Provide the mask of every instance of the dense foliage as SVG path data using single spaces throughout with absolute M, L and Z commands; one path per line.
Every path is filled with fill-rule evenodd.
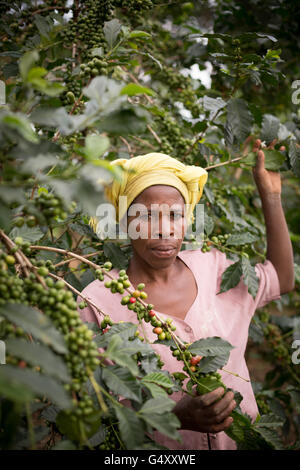
M 130 254 L 129 241 L 99 239 L 87 222 L 104 199 L 104 183 L 120 176 L 109 163 L 116 158 L 128 158 L 153 151 L 165 152 L 188 164 L 198 165 L 209 169 L 209 178 L 202 201 L 206 205 L 202 252 L 217 248 L 235 262 L 223 275 L 221 291 L 231 289 L 242 279 L 253 297 L 259 287 L 253 264 L 265 260 L 266 238 L 260 202 L 250 173 L 255 161 L 252 144 L 259 138 L 266 147 L 266 168 L 282 172 L 284 206 L 295 255 L 296 290 L 256 313 L 251 324 L 247 358 L 257 358 L 254 366 L 266 364 L 259 382 L 254 368 L 250 369 L 261 415 L 254 424 L 238 407 L 233 413 L 234 423 L 227 432 L 242 449 L 299 448 L 299 367 L 292 358 L 299 335 L 300 276 L 299 193 L 300 162 L 299 65 L 297 61 L 299 12 L 293 2 L 274 0 L 169 2 L 156 0 L 1 1 L 1 80 L 6 84 L 0 111 L 0 292 L 0 346 L 6 350 L 6 364 L 0 367 L 0 448 L 39 448 L 154 449 L 159 447 L 149 438 L 155 429 L 170 437 L 178 437 L 179 421 L 172 412 L 174 402 L 167 396 L 183 388 L 190 394 L 195 385 L 199 394 L 223 385 L 219 371 L 228 361 L 231 345 L 222 338 L 203 338 L 190 345 L 180 341 L 170 320 L 153 316 L 153 306 L 147 303 L 147 285 L 133 292 L 128 289 L 126 268 Z M 125 293 L 120 308 L 134 310 L 141 327 L 128 322 L 113 324 L 107 312 L 100 312 L 104 318 L 100 326 L 81 322 L 79 311 L 87 305 L 87 298 L 76 302 L 82 289 L 94 279 L 100 279 L 111 292 Z M 179 373 L 169 374 L 143 334 L 143 321 L 152 323 L 158 342 L 170 347 L 180 362 Z M 124 406 L 119 397 L 130 399 L 132 408 Z M 112 266 L 120 271 L 116 280 L 110 273 Z M 182 249 L 193 246 L 193 240 L 186 240 Z M 206 70 L 207 83 L 202 82 L 200 72 Z M 266 24 L 266 7 L 270 16 Z

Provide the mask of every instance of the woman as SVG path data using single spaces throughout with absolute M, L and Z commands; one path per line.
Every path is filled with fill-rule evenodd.
M 181 339 L 190 343 L 204 337 L 219 336 L 234 345 L 226 369 L 249 380 L 249 375 L 244 357 L 250 321 L 257 308 L 293 289 L 294 277 L 292 248 L 281 203 L 281 183 L 279 174 L 264 169 L 264 153 L 258 150 L 257 163 L 253 173 L 261 197 L 267 232 L 267 259 L 265 263 L 256 265 L 256 272 L 259 279 L 259 287 L 255 300 L 251 297 L 242 281 L 234 288 L 218 295 L 222 273 L 232 262 L 222 253 L 216 249 L 204 254 L 200 249 L 180 251 L 187 225 L 193 218 L 193 209 L 200 199 L 207 176 L 206 171 L 196 166 L 188 166 L 164 154 L 150 154 L 126 160 L 116 160 L 114 164 L 123 166 L 125 170 L 122 181 L 114 181 L 107 191 L 107 196 L 116 208 L 118 221 L 128 223 L 128 234 L 141 233 L 140 237 L 131 236 L 133 254 L 126 272 L 133 288 L 142 282 L 146 284 L 147 301 L 154 305 L 154 311 L 173 320 L 177 334 Z M 236 404 L 230 391 L 224 394 L 223 387 L 201 396 L 192 397 L 186 394 L 175 393 L 171 396 L 177 402 L 173 410 L 181 422 L 182 444 L 155 432 L 156 441 L 170 449 L 236 449 L 235 443 L 224 432 L 232 422 L 230 415 Z M 81 292 L 90 299 L 117 322 L 123 320 L 137 323 L 136 314 L 120 304 L 121 294 L 112 294 L 96 279 Z M 239 391 L 243 397 L 241 409 L 255 419 L 258 411 L 250 382 L 221 371 L 222 379 L 227 387 Z M 158 344 L 153 345 L 165 364 L 164 368 L 172 373 L 180 370 L 180 364 L 171 354 L 170 349 Z M 83 320 L 100 324 L 101 318 L 96 309 L 90 306 L 80 311 Z M 146 334 L 151 342 L 157 338 L 150 324 L 145 324 Z M 127 196 L 127 203 L 121 207 L 119 196 Z M 134 212 L 133 208 L 140 210 L 139 216 Z M 189 205 L 185 215 L 185 205 Z

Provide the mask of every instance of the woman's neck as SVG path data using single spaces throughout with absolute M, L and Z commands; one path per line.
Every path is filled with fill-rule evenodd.
M 150 284 L 166 284 L 173 279 L 178 271 L 179 267 L 177 257 L 169 266 L 163 267 L 155 268 L 148 264 L 145 260 L 140 258 L 135 252 L 130 260 L 128 268 L 127 273 L 131 281 L 142 282 Z

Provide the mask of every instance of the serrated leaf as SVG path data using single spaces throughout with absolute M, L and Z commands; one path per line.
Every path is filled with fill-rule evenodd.
M 225 365 L 227 364 L 229 357 L 230 353 L 228 350 L 228 353 L 216 356 L 210 356 L 202 358 L 198 365 L 199 370 L 204 373 L 207 373 L 214 372 L 221 368 Z
M 118 421 L 118 425 L 122 440 L 126 445 L 127 449 L 134 450 L 135 446 L 139 446 L 143 442 L 144 436 L 144 427 L 143 423 L 139 418 L 136 412 L 129 408 L 125 407 L 114 406 L 115 411 Z
M 242 274 L 242 269 L 241 260 L 238 261 L 232 264 L 223 272 L 222 277 L 221 283 L 220 290 L 218 294 L 228 291 L 230 289 L 235 287 L 240 281 Z
M 149 374 L 148 374 L 142 378 L 141 383 L 151 382 L 164 387 L 165 388 L 170 388 L 173 386 L 173 382 L 170 380 L 171 379 L 161 372 L 153 372 Z
M 226 242 L 226 245 L 231 245 L 236 246 L 248 244 L 252 243 L 258 240 L 260 238 L 259 237 L 249 232 L 244 232 L 246 233 L 236 233 L 230 234 Z
M 92 437 L 96 433 L 100 426 L 101 422 L 101 411 L 99 410 L 95 411 L 84 419 L 84 420 L 80 417 L 76 417 L 72 421 L 69 414 L 62 410 L 58 413 L 56 420 L 56 425 L 62 434 L 67 436 L 71 439 L 77 441 L 81 441 L 83 433 L 88 438 Z
M 7 382 L 18 386 L 21 394 L 23 387 L 40 397 L 46 397 L 63 409 L 73 406 L 69 396 L 66 392 L 63 386 L 52 378 L 33 371 L 29 369 L 22 369 L 10 365 L 6 365 L 0 368 L 0 382 Z
M 147 95 L 154 96 L 155 94 L 155 92 L 149 88 L 133 83 L 129 83 L 123 87 L 120 94 L 123 95 L 133 96 L 141 94 L 145 94 Z
M 227 355 L 234 347 L 227 341 L 219 337 L 215 337 L 203 338 L 194 342 L 188 347 L 188 351 L 194 354 L 199 355 L 206 357 L 209 356 Z
M 204 229 L 205 233 L 209 236 L 212 232 L 214 228 L 214 221 L 212 217 L 208 216 L 206 212 L 204 212 Z
M 61 358 L 47 347 L 43 345 L 29 342 L 22 339 L 11 338 L 6 341 L 6 348 L 8 353 L 21 359 L 27 362 L 33 366 L 40 366 L 44 374 L 46 374 L 56 378 L 66 383 L 70 383 L 71 379 L 67 367 Z
M 278 118 L 274 116 L 269 114 L 265 114 L 263 117 L 261 132 L 260 136 L 261 140 L 266 142 L 268 144 L 278 137 L 278 133 L 280 125 L 280 122 Z
M 30 334 L 37 339 L 50 346 L 59 353 L 66 354 L 68 351 L 63 335 L 56 329 L 51 321 L 48 317 L 32 307 L 18 303 L 8 303 L 0 306 L 0 315 L 6 318 L 11 322 L 24 329 L 25 332 Z
M 86 137 L 85 142 L 84 154 L 90 159 L 96 159 L 103 155 L 108 149 L 110 145 L 110 143 L 109 139 L 105 136 L 101 136 L 97 134 L 90 134 Z
M 300 147 L 293 141 L 291 141 L 289 148 L 289 158 L 291 167 L 293 172 L 296 176 L 300 177 Z
M 275 428 L 283 425 L 284 420 L 277 415 L 270 413 L 271 414 L 262 415 L 259 420 L 254 424 L 255 428 L 264 427 L 271 428 Z
M 154 398 L 147 401 L 139 411 L 139 413 L 145 415 L 158 414 L 162 414 L 166 412 L 170 412 L 174 407 L 175 406 L 175 402 L 171 399 L 167 397 L 160 397 L 154 399 Z
M 2 122 L 12 129 L 18 131 L 24 138 L 30 142 L 35 143 L 39 142 L 39 137 L 35 132 L 29 120 L 24 116 L 19 113 L 15 113 L 13 114 L 8 114 L 2 117 Z
M 128 263 L 126 255 L 124 254 L 119 245 L 116 244 L 112 242 L 106 241 L 108 242 L 104 242 L 103 247 L 104 253 L 107 258 L 112 262 L 114 268 L 123 269 L 127 267 L 127 263 Z
M 180 422 L 176 416 L 172 413 L 163 413 L 161 414 L 143 414 L 143 418 L 150 426 L 166 436 L 179 441 L 181 440 L 181 437 L 177 430 L 180 428 Z
M 127 369 L 117 366 L 109 366 L 104 368 L 102 373 L 103 379 L 106 383 L 110 390 L 119 395 L 121 395 L 125 398 L 131 399 L 137 401 L 139 404 L 141 401 L 141 387 L 134 377 Z
M 279 169 L 282 165 L 285 159 L 285 157 L 282 153 L 277 150 L 265 150 L 264 148 L 265 162 L 265 167 L 267 170 L 274 171 L 279 170 Z M 255 153 L 251 152 L 247 155 L 247 157 L 241 160 L 241 163 L 254 167 L 256 164 L 257 157 Z
M 108 344 L 113 335 L 117 334 L 121 339 L 127 340 L 134 335 L 137 330 L 137 325 L 127 322 L 123 322 L 125 323 L 119 323 L 113 324 L 109 330 L 104 334 L 100 334 L 94 337 L 94 339 L 93 339 L 98 346 Z
M 283 450 L 284 448 L 283 444 L 280 439 L 276 431 L 267 427 L 255 427 L 256 432 L 260 434 L 263 439 L 274 449 L 279 450 Z
M 252 296 L 254 299 L 256 295 L 258 290 L 259 284 L 259 280 L 256 274 L 255 269 L 251 264 L 248 258 L 247 258 L 243 256 L 241 260 L 241 264 L 243 277 L 243 281 L 246 285 L 248 287 L 248 291 Z
M 32 228 L 28 227 L 25 225 L 21 226 L 23 227 L 14 227 L 11 231 L 9 235 L 11 238 L 22 237 L 24 241 L 25 241 L 32 242 L 30 243 L 36 242 L 41 239 L 44 235 L 44 234 L 40 229 L 38 226 Z
M 104 35 L 110 49 L 113 47 L 119 34 L 121 30 L 121 26 L 122 26 L 119 20 L 118 19 L 114 19 L 112 20 L 104 23 L 104 25 L 103 29 Z
M 145 38 L 147 39 L 152 37 L 151 34 L 148 33 L 144 31 L 136 30 L 130 31 L 129 38 Z
M 110 341 L 107 349 L 105 353 L 105 357 L 107 357 L 113 361 L 117 364 L 123 367 L 128 368 L 131 373 L 135 376 L 139 374 L 138 368 L 136 363 L 130 356 L 138 350 L 132 351 L 124 351 L 123 342 L 121 338 L 117 335 L 113 335 Z
M 232 98 L 227 105 L 227 120 L 229 124 L 233 134 L 237 140 L 238 143 L 242 143 L 251 133 L 252 126 L 253 122 L 253 117 L 249 109 L 247 104 L 244 100 L 236 98 Z
M 162 388 L 154 383 L 148 382 L 142 382 L 145 387 L 149 390 L 153 398 L 163 397 L 167 397 L 167 392 Z
M 205 95 L 203 99 L 203 105 L 204 109 L 210 111 L 210 113 L 209 117 L 211 118 L 215 117 L 214 116 L 218 111 L 226 106 L 226 102 L 220 98 L 212 98 L 208 96 Z
M 23 80 L 26 81 L 27 77 L 29 71 L 33 65 L 39 58 L 39 54 L 37 50 L 27 51 L 20 59 L 19 64 L 20 73 Z

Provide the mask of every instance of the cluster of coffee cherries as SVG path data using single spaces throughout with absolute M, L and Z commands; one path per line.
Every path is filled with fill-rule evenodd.
M 0 304 L 3 305 L 7 302 L 20 303 L 36 307 L 49 317 L 58 330 L 64 335 L 68 352 L 64 358 L 72 378 L 71 382 L 64 385 L 66 390 L 78 394 L 74 398 L 74 407 L 68 411 L 71 417 L 81 417 L 90 416 L 94 410 L 92 400 L 84 387 L 89 375 L 99 364 L 99 354 L 96 344 L 92 341 L 93 333 L 82 321 L 78 312 L 77 305 L 72 292 L 67 289 L 63 280 L 54 280 L 50 275 L 49 269 L 54 269 L 51 260 L 42 260 L 31 257 L 32 271 L 27 277 L 23 278 L 18 277 L 12 268 L 16 261 L 14 254 L 18 249 L 23 249 L 25 242 L 19 236 L 14 239 L 16 245 L 8 255 L 5 251 L 1 251 L 0 260 Z M 18 337 L 25 336 L 23 329 L 5 320 L 1 333 L 6 337 Z M 31 367 L 27 364 L 21 358 L 8 356 L 8 362 L 23 367 Z M 43 281 L 38 280 L 37 274 L 42 277 Z
M 104 421 L 103 424 L 105 427 L 105 437 L 103 441 L 99 446 L 99 450 L 119 450 L 126 447 L 122 444 L 118 429 L 114 427 L 114 423 Z
M 164 322 L 158 319 L 154 310 L 153 311 L 154 305 L 149 303 L 141 302 L 147 299 L 147 293 L 144 291 L 145 287 L 145 283 L 139 283 L 136 289 L 123 296 L 120 301 L 121 305 L 126 305 L 128 309 L 137 313 L 137 317 L 139 321 L 143 319 L 146 323 L 150 322 L 153 327 L 153 331 L 157 336 L 159 341 L 171 340 L 171 335 L 170 330 L 175 332 L 176 328 L 172 323 L 172 319 L 169 318 Z M 121 269 L 118 274 L 118 278 L 106 281 L 105 280 L 104 287 L 109 288 L 112 293 L 117 293 L 124 294 L 131 286 L 128 276 L 125 269 Z M 112 266 L 110 262 L 106 262 L 103 267 L 109 270 Z M 96 270 L 96 273 L 101 271 L 103 277 L 102 270 Z M 108 326 L 104 324 L 104 329 Z M 140 337 L 143 342 L 144 338 Z M 137 337 L 139 334 L 137 331 Z
M 108 67 L 109 65 L 107 61 L 101 58 L 97 57 L 93 57 L 86 63 L 81 63 L 80 66 L 80 72 L 79 76 L 82 78 L 89 78 L 94 77 L 100 75 L 108 75 Z
M 181 158 L 186 153 L 191 150 L 189 157 L 193 160 L 199 153 L 197 149 L 191 149 L 191 147 L 191 138 L 185 137 L 182 134 L 182 129 L 178 121 L 177 121 L 165 110 L 162 116 L 156 116 L 155 121 L 158 133 L 160 137 L 161 143 L 161 151 L 167 154 L 171 153 Z
M 155 3 L 151 0 L 114 0 L 113 3 L 116 7 L 124 8 L 125 9 L 130 13 L 136 14 L 142 11 L 148 10 L 153 8 L 153 3 Z
M 103 29 L 104 22 L 109 21 L 112 15 L 113 3 L 109 0 L 102 1 L 96 0 L 86 0 L 85 2 L 81 2 L 80 8 L 74 4 L 74 17 L 67 22 L 66 29 L 61 33 L 67 42 L 74 41 L 79 44 L 82 43 L 86 48 L 101 47 L 106 47 L 106 42 L 104 38 Z
M 68 212 L 72 212 L 76 205 L 75 201 L 67 208 L 63 200 L 58 196 L 53 193 L 41 191 L 37 196 L 27 201 L 22 208 L 22 215 L 19 215 L 14 219 L 13 224 L 18 227 L 22 227 L 25 223 L 29 227 L 34 227 L 39 224 L 51 226 L 56 220 L 64 220 L 68 217 Z
M 271 351 L 277 360 L 282 364 L 290 364 L 290 355 L 289 350 L 282 337 L 282 333 L 280 328 L 276 325 L 269 322 L 270 317 L 266 311 L 262 311 L 259 315 L 260 320 L 265 323 L 266 323 L 263 329 L 264 336 L 271 347 Z
M 192 114 L 193 118 L 198 118 L 202 111 L 203 111 L 201 105 L 197 102 L 198 98 L 193 88 L 192 83 L 190 77 L 186 77 L 179 73 L 177 69 L 170 67 L 163 66 L 165 67 L 160 68 L 156 77 L 170 88 L 171 94 L 167 96 L 172 96 L 172 101 L 179 101 L 183 103 L 186 109 L 188 109 Z
M 212 239 L 206 239 L 204 240 L 201 248 L 202 252 L 209 252 L 213 246 L 217 248 L 222 252 L 226 251 L 225 250 L 224 244 L 225 245 L 228 238 L 229 238 L 230 234 L 218 234 L 220 235 L 215 235 L 210 238 Z

